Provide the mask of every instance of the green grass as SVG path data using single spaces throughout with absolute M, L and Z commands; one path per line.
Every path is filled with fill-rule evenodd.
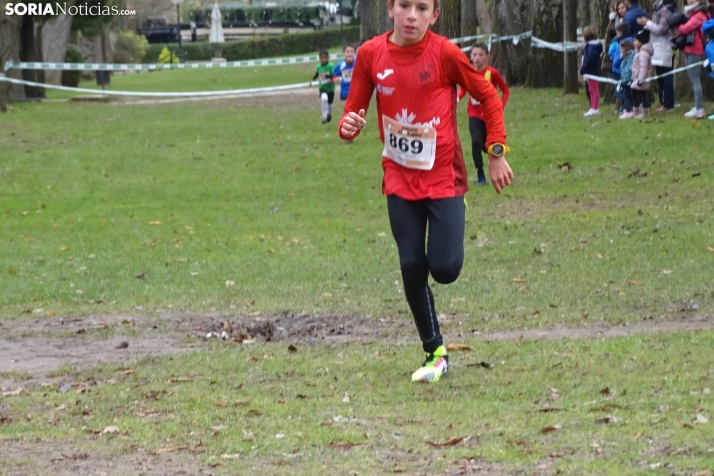
M 25 312 L 69 314 L 164 308 L 201 312 L 332 312 L 388 317 L 406 313 L 396 253 L 381 192 L 380 144 L 376 136 L 374 108 L 370 109 L 371 128 L 350 147 L 339 142 L 333 125 L 320 127 L 318 103 L 306 95 L 303 100 L 258 100 L 134 106 L 53 103 L 15 105 L 12 113 L 1 116 L 3 158 L 0 178 L 3 194 L 0 204 L 0 270 L 0 316 L 13 317 Z M 511 162 L 517 178 L 501 197 L 486 186 L 468 192 L 466 260 L 461 278 L 454 285 L 434 287 L 439 311 L 476 321 L 485 329 L 543 326 L 601 320 L 615 322 L 674 315 L 691 301 L 704 313 L 712 313 L 711 265 L 713 260 L 712 189 L 706 149 L 712 125 L 705 121 L 694 124 L 674 114 L 644 123 L 611 118 L 581 119 L 583 98 L 561 96 L 555 91 L 515 90 L 507 113 Z M 462 121 L 462 138 L 469 136 Z
M 106 90 L 141 92 L 192 92 L 234 90 L 278 86 L 308 82 L 314 74 L 317 62 L 288 65 L 261 67 L 237 67 L 156 71 L 131 74 L 112 74 L 111 84 Z M 49 99 L 64 99 L 87 94 L 48 89 L 46 94 Z M 102 89 L 93 79 L 80 82 L 79 88 L 95 89 L 100 93 Z M 329 53 L 341 53 L 341 48 L 332 48 Z M 312 56 L 315 52 L 299 56 Z
M 400 284 L 399 267 L 381 192 L 380 149 L 373 106 L 363 136 L 349 147 L 336 138 L 335 124 L 321 127 L 316 97 L 253 100 L 131 106 L 69 103 L 19 104 L 0 118 L 0 318 L 4 320 L 124 312 L 147 317 L 157 310 L 242 316 L 258 311 L 271 316 L 287 311 L 409 319 Z M 49 376 L 79 384 L 66 393 L 35 386 L 1 400 L 0 439 L 57 440 L 99 454 L 129 455 L 172 447 L 218 474 L 377 474 L 456 471 L 471 458 L 505 472 L 580 474 L 692 474 L 712 468 L 712 331 L 567 341 L 484 342 L 463 338 L 475 351 L 452 353 L 452 375 L 436 386 L 411 385 L 408 377 L 417 364 L 416 347 L 380 345 L 299 346 L 294 354 L 283 344 L 211 344 L 207 351 L 135 363 L 132 373 L 111 364 L 82 372 L 67 364 Z M 515 183 L 499 196 L 486 186 L 468 191 L 466 260 L 461 278 L 454 285 L 433 287 L 438 310 L 479 331 L 676 318 L 696 303 L 700 314 L 712 316 L 713 185 L 706 146 L 711 140 L 711 123 L 685 121 L 680 115 L 623 123 L 612 115 L 584 121 L 585 99 L 547 91 L 514 90 L 506 113 Z M 208 77 L 184 71 L 123 77 L 121 86 L 172 90 L 208 88 Z M 271 77 L 234 79 L 247 87 L 262 86 Z M 10 458 L 2 463 L 11 468 L 32 467 L 33 461 Z M 456 437 L 470 438 L 454 446 L 432 447 Z M 120 434 L 95 435 L 108 426 L 119 426 Z M 180 85 L 177 72 L 197 75 Z M 478 365 L 482 360 L 498 364 L 490 371 Z M 2 373 L 21 382 L 25 374 Z M 468 142 L 465 119 L 460 134 Z M 90 337 L 104 338 L 112 328 Z M 239 461 L 221 457 L 240 453 Z M 699 414 L 711 422 L 696 423 Z
M 714 364 L 711 352 L 701 352 L 714 346 L 714 331 L 606 339 L 559 341 L 466 342 L 476 350 L 452 353 L 451 374 L 436 385 L 413 385 L 408 378 L 415 363 L 413 347 L 379 345 L 299 346 L 293 353 L 284 345 L 255 345 L 215 344 L 210 350 L 169 358 L 143 360 L 132 366 L 133 373 L 112 365 L 73 375 L 75 386 L 65 394 L 50 388 L 38 388 L 8 400 L 10 422 L 0 428 L 0 438 L 71 440 L 81 451 L 126 453 L 156 452 L 164 448 L 183 448 L 201 465 L 222 462 L 218 474 L 247 474 L 246 468 L 262 468 L 261 474 L 338 474 L 389 474 L 393 472 L 440 474 L 476 457 L 512 475 L 518 470 L 532 475 L 539 464 L 546 464 L 549 474 L 688 474 L 712 468 L 714 445 L 710 423 L 697 423 L 697 415 L 713 418 L 711 386 Z M 121 437 L 93 436 L 108 426 L 117 426 Z M 453 438 L 467 438 L 454 446 L 434 447 Z M 477 364 L 483 360 L 497 364 L 490 371 Z M 224 455 L 241 454 L 237 462 L 220 457 Z

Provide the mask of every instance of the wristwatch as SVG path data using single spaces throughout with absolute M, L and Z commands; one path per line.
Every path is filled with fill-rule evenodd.
M 502 157 L 505 153 L 510 151 L 510 149 L 506 145 L 499 143 L 495 143 L 490 146 L 489 146 L 487 150 L 488 154 L 497 157 Z

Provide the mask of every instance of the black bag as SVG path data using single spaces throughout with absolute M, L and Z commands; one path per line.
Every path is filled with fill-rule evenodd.
M 672 49 L 675 50 L 683 50 L 685 47 L 694 45 L 695 35 L 695 31 L 693 31 L 688 34 L 684 35 L 679 35 L 674 38 L 670 40 Z

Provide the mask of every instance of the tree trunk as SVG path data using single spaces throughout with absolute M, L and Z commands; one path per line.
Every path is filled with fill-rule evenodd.
M 476 35 L 478 30 L 477 4 L 477 0 L 461 0 L 461 36 L 471 36 Z
M 578 23 L 580 28 L 590 24 L 591 22 L 590 14 L 590 10 L 589 6 L 590 2 L 589 0 L 578 0 Z
M 489 35 L 493 32 L 492 23 L 490 14 L 484 0 L 475 0 L 476 15 L 480 32 L 480 34 Z
M 562 73 L 564 66 L 563 53 L 545 48 L 534 47 L 527 75 L 526 85 L 535 88 L 563 87 L 564 78 Z M 563 0 L 535 0 L 534 5 L 534 11 L 532 32 L 533 36 L 545 41 L 556 43 L 562 42 L 563 36 Z
M 72 21 L 72 16 L 61 14 L 58 17 L 47 22 L 42 27 L 42 53 L 43 61 L 56 63 L 65 61 L 65 57 Z M 62 71 L 58 70 L 48 70 L 46 73 L 46 83 L 57 85 L 61 84 Z
M 576 94 L 579 92 L 578 71 L 578 51 L 564 52 L 564 94 Z M 563 5 L 563 19 L 564 41 L 577 41 L 577 0 L 564 0 Z
M 20 30 L 20 62 L 34 62 L 38 61 L 37 54 L 37 45 L 35 41 L 34 20 L 33 15 L 22 15 Z M 24 86 L 25 97 L 29 99 L 42 97 L 41 88 L 33 86 Z M 23 69 L 22 74 L 22 78 L 27 81 L 39 82 L 38 70 Z
M 442 0 L 441 12 L 436 22 L 432 27 L 432 31 L 451 39 L 456 38 L 461 36 L 461 0 Z
M 383 0 L 360 0 L 359 5 L 360 29 L 360 40 L 364 41 L 368 40 L 393 28 L 393 24 L 388 13 L 387 2 Z
M 531 39 L 522 39 L 516 44 L 511 40 L 492 43 L 490 52 L 491 62 L 501 73 L 506 81 L 510 86 L 521 85 L 525 83 L 531 55 Z M 515 35 L 531 30 L 533 18 L 533 12 L 531 0 L 491 0 L 490 6 L 491 10 L 492 33 L 502 36 Z

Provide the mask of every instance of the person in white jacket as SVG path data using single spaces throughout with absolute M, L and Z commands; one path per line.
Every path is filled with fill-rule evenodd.
M 654 52 L 652 56 L 652 62 L 657 76 L 671 72 L 673 68 L 673 52 L 670 41 L 674 37 L 668 25 L 667 20 L 678 8 L 675 0 L 657 0 L 652 2 L 654 11 L 652 20 L 642 17 L 637 19 L 637 22 L 651 33 L 650 39 Z M 668 75 L 657 79 L 660 105 L 654 112 L 669 112 L 674 110 L 675 101 L 674 96 L 674 75 Z

